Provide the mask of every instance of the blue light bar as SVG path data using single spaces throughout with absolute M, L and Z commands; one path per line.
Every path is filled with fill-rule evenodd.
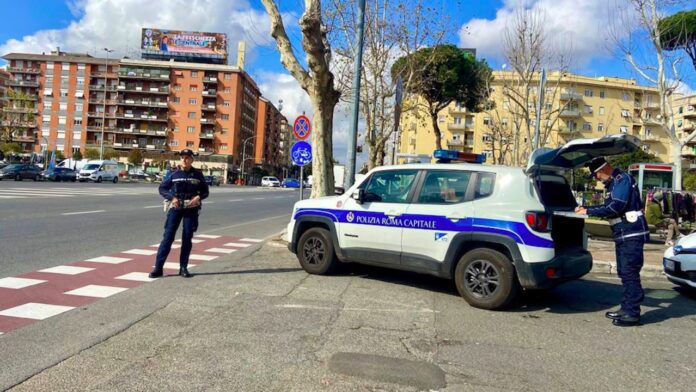
M 438 149 L 434 151 L 433 156 L 435 158 L 440 162 L 444 163 L 452 161 L 459 161 L 471 163 L 485 163 L 487 157 L 483 154 L 466 153 L 455 150 Z

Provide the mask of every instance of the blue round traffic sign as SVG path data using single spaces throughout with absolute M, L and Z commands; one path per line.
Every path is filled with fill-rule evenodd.
M 291 151 L 291 155 L 293 163 L 298 166 L 304 166 L 312 161 L 312 149 L 310 144 L 306 142 L 302 141 L 298 141 L 292 146 Z

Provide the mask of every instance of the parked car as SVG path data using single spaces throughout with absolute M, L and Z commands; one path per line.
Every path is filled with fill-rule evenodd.
M 70 168 L 56 167 L 57 168 L 50 169 L 43 172 L 42 173 L 43 178 L 48 181 L 53 181 L 57 182 L 64 181 L 68 181 L 75 182 L 77 178 L 77 172 Z
M 663 259 L 663 266 L 665 275 L 670 282 L 696 291 L 696 233 L 680 238 L 674 246 L 670 247 L 665 251 Z
M 270 187 L 278 187 L 280 186 L 280 182 L 276 177 L 270 176 L 264 176 L 263 178 L 262 176 L 261 186 Z
M 204 176 L 206 183 L 210 186 L 220 186 L 220 180 L 218 177 L 214 176 Z
M 136 179 L 145 180 L 149 178 L 149 174 L 140 169 L 132 169 L 128 172 L 128 176 L 132 179 Z
M 299 180 L 291 178 L 287 178 L 282 181 L 281 186 L 281 187 L 286 188 L 299 188 L 300 184 Z
M 41 170 L 37 166 L 29 164 L 11 164 L 0 170 L 0 180 L 13 178 L 17 181 L 21 181 L 23 179 L 33 179 L 34 181 L 38 181 L 42 179 L 41 174 Z

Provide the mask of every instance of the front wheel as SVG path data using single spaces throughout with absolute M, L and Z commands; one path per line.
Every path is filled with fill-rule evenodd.
M 97 183 L 101 183 L 102 182 L 102 178 L 103 177 L 99 176 L 96 181 Z
M 115 185 L 118 181 L 118 177 L 114 177 L 112 181 Z
M 338 262 L 334 250 L 329 231 L 323 228 L 316 227 L 308 230 L 303 233 L 298 243 L 297 253 L 300 264 L 305 271 L 311 274 L 317 274 L 322 275 L 330 273 L 336 266 Z
M 21 174 L 16 174 L 15 179 L 15 181 L 21 181 L 22 179 L 22 178 Z
M 469 251 L 460 258 L 455 270 L 455 284 L 460 295 L 472 306 L 484 309 L 500 309 L 509 304 L 516 296 L 519 290 L 518 283 L 515 277 L 514 267 L 508 257 L 501 253 L 492 249 L 483 248 Z
M 32 179 L 35 181 L 39 181 L 41 180 L 41 176 L 42 175 L 38 174 Z

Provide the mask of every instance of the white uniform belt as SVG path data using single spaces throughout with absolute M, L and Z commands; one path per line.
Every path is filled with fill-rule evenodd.
M 607 220 L 612 227 L 614 225 L 622 222 L 622 218 L 615 218 Z M 624 217 L 626 213 L 635 213 L 637 217 L 638 216 L 643 216 L 643 212 L 641 211 L 627 211 L 624 215 Z

